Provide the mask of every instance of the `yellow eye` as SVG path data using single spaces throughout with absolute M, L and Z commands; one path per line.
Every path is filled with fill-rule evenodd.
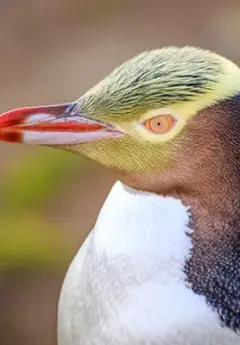
M 169 115 L 159 115 L 144 122 L 145 127 L 150 131 L 157 134 L 162 134 L 166 133 L 171 130 L 171 129 L 174 125 L 176 123 L 176 119 L 173 116 Z

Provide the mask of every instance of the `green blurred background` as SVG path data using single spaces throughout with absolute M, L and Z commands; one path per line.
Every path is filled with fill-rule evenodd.
M 199 1 L 179 0 L 6 0 L 0 1 L 0 46 L 1 58 L 0 62 L 1 92 L 0 113 L 15 107 L 39 104 L 58 103 L 76 99 L 86 90 L 123 61 L 146 49 L 158 48 L 164 45 L 195 45 L 215 50 L 240 63 L 240 1 L 203 0 Z M 57 303 L 63 278 L 70 261 L 94 223 L 97 214 L 102 203 L 115 179 L 113 174 L 77 156 L 57 150 L 0 143 L 0 227 L 0 345 L 13 345 L 17 344 L 34 345 L 56 345 L 56 319 Z

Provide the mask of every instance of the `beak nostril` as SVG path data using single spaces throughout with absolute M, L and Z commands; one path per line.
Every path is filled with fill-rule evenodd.
M 65 110 L 64 114 L 69 115 L 75 115 L 77 114 L 78 104 L 77 102 L 72 102 L 74 103 L 68 103 L 70 104 L 69 108 Z

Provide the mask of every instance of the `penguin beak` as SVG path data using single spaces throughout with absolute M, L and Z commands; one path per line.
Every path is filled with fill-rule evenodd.
M 83 116 L 79 113 L 77 101 L 76 102 L 70 103 L 48 106 L 40 106 L 24 108 L 21 108 L 9 111 L 0 115 L 0 141 L 31 144 L 46 145 L 68 145 L 93 141 L 96 140 L 119 137 L 123 134 L 116 129 L 109 125 L 104 124 Z

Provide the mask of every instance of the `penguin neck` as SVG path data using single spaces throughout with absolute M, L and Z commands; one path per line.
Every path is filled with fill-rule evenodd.
M 202 181 L 198 184 L 198 189 L 195 188 L 191 191 L 186 191 L 176 190 L 169 191 L 169 195 L 180 199 L 183 203 L 183 204 L 191 208 L 191 215 L 190 226 L 195 232 L 195 236 L 199 236 L 204 241 L 214 241 L 216 244 L 230 238 L 235 239 L 238 232 L 235 231 L 236 227 L 240 229 L 240 188 L 238 179 L 235 177 L 238 175 L 232 174 L 235 176 L 221 176 L 217 173 L 213 178 L 214 182 L 210 183 Z M 224 183 L 224 179 L 227 179 L 227 183 Z

